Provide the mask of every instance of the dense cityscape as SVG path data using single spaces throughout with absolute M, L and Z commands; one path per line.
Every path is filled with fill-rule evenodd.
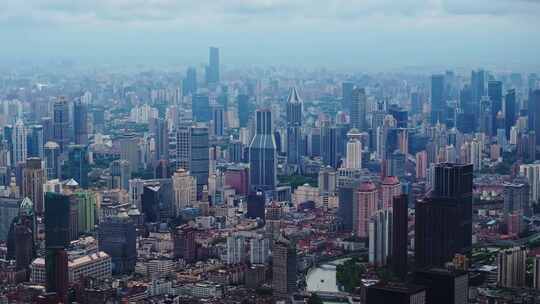
M 110 0 L 82 1 L 48 0 L 0 1 L 0 304 L 38 303 L 133 304 L 540 304 L 540 63 L 539 58 L 540 2 L 528 0 L 413 0 L 400 2 L 385 0 Z

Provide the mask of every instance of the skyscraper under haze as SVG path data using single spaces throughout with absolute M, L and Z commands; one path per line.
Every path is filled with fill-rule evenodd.
M 53 137 L 55 142 L 59 145 L 60 149 L 60 154 L 65 152 L 70 141 L 69 133 L 70 135 L 69 120 L 69 104 L 65 97 L 61 96 L 54 102 L 53 107 Z
M 442 123 L 446 123 L 446 119 L 445 110 L 446 107 L 444 91 L 445 86 L 444 79 L 444 75 L 440 74 L 431 76 L 431 122 L 434 124 L 438 122 Z
M 516 119 L 516 93 L 515 89 L 511 89 L 509 90 L 508 90 L 504 98 L 504 111 L 505 129 L 505 133 L 508 140 L 510 137 L 510 133 L 511 127 L 515 125 Z
M 287 162 L 290 164 L 299 164 L 302 150 L 301 144 L 302 142 L 302 134 L 301 130 L 302 122 L 302 102 L 297 91 L 296 87 L 292 87 L 290 91 L 288 98 L 286 108 L 287 106 Z
M 73 122 L 75 138 L 75 144 L 81 145 L 85 146 L 88 145 L 88 105 L 81 100 L 77 100 L 73 106 L 73 112 L 74 110 L 73 116 L 74 122 Z
M 28 158 L 26 166 L 23 170 L 23 176 L 22 193 L 23 197 L 28 197 L 33 203 L 35 209 L 35 213 L 40 215 L 44 212 L 43 197 L 43 186 L 46 180 L 42 166 L 42 161 L 38 158 Z
M 220 67 L 219 48 L 215 47 L 210 47 L 209 50 L 209 65 L 207 66 L 206 73 L 206 80 L 208 84 L 217 84 L 220 80 Z
M 197 84 L 196 69 L 192 67 L 189 67 L 186 72 L 186 76 L 183 80 L 182 85 L 182 90 L 183 96 L 190 96 L 194 95 L 197 91 Z
M 367 104 L 365 89 L 363 88 L 354 88 L 352 92 L 352 96 L 350 113 L 350 117 L 351 127 L 359 130 L 360 131 L 366 131 L 366 102 Z
M 271 191 L 275 190 L 277 181 L 276 172 L 277 167 L 276 152 L 276 145 L 272 130 L 272 122 L 271 111 L 268 109 L 261 109 L 256 111 L 256 132 L 251 142 L 249 149 L 250 175 L 250 182 L 252 191 Z
M 403 279 L 407 273 L 408 224 L 408 195 L 403 194 L 393 198 L 392 213 L 393 218 L 392 223 L 392 240 L 391 263 L 391 267 L 394 274 Z

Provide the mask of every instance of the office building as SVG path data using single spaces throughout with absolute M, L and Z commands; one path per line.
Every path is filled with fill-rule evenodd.
M 21 192 L 23 197 L 28 197 L 33 203 L 35 209 L 35 213 L 41 215 L 44 211 L 44 196 L 43 185 L 45 184 L 46 178 L 42 167 L 42 163 L 41 159 L 37 158 L 28 158 L 25 168 L 23 168 L 23 180 Z
M 353 97 L 354 83 L 352 82 L 343 82 L 342 85 L 342 105 L 344 109 L 351 109 L 351 106 Z
M 243 236 L 234 234 L 227 237 L 226 247 L 227 253 L 226 260 L 226 264 L 232 265 L 237 264 L 244 263 L 246 259 L 245 239 Z
M 34 125 L 30 127 L 28 134 L 28 138 L 27 157 L 36 157 L 44 159 L 44 138 L 43 127 L 40 125 Z
M 88 137 L 89 133 L 88 126 L 88 105 L 84 102 L 80 100 L 74 101 L 73 110 L 73 124 L 75 137 L 74 140 L 75 144 L 84 146 L 88 145 Z
M 153 130 L 155 147 L 154 156 L 154 161 L 165 160 L 169 160 L 169 142 L 168 123 L 166 119 L 160 118 L 156 118 L 153 122 Z
M 248 125 L 248 121 L 250 117 L 251 110 L 252 108 L 250 102 L 250 96 L 245 94 L 239 94 L 237 97 L 237 107 L 238 111 L 239 127 L 247 127 Z
M 88 188 L 89 184 L 89 179 L 88 175 L 90 170 L 90 166 L 88 157 L 87 148 L 83 146 L 79 145 L 70 145 L 68 155 L 68 163 L 67 165 L 69 177 L 74 179 L 80 186 L 80 187 L 84 189 Z
M 44 145 L 45 168 L 46 168 L 47 179 L 50 180 L 60 178 L 61 174 L 60 169 L 61 171 L 60 161 L 59 157 L 61 152 L 60 147 L 57 143 L 50 141 Z
M 393 198 L 392 213 L 392 239 L 391 262 L 391 268 L 393 273 L 398 277 L 402 279 L 406 277 L 408 269 L 408 219 L 408 195 L 402 194 Z
M 346 146 L 346 156 L 345 167 L 349 169 L 361 169 L 362 167 L 362 145 L 359 139 L 355 138 L 349 138 L 349 139 Z
M 378 191 L 374 183 L 370 181 L 367 181 L 360 184 L 356 193 L 356 200 L 354 200 L 353 213 L 353 228 L 356 236 L 360 238 L 368 238 L 369 234 L 369 220 L 378 209 Z
M 352 96 L 350 114 L 350 119 L 351 127 L 357 129 L 361 131 L 367 131 L 366 118 L 366 105 L 367 101 L 365 89 L 363 88 L 354 88 L 352 92 Z
M 302 154 L 302 133 L 301 129 L 302 123 L 302 102 L 297 91 L 296 87 L 290 88 L 290 90 L 286 106 L 287 134 L 287 161 L 289 164 L 298 165 L 300 162 L 300 158 Z
M 195 240 L 196 232 L 193 228 L 186 224 L 176 227 L 173 234 L 173 249 L 174 257 L 182 259 L 188 263 L 194 262 L 196 258 L 197 249 Z
M 209 97 L 207 93 L 197 93 L 192 96 L 192 110 L 193 120 L 196 122 L 202 122 L 209 123 L 211 116 L 211 111 Z
M 209 50 L 209 64 L 206 69 L 206 80 L 207 84 L 215 84 L 219 83 L 220 79 L 220 65 L 219 52 L 219 48 L 214 47 L 210 47 Z
M 540 290 L 540 255 L 539 257 L 538 255 L 534 257 L 533 266 L 532 273 L 533 271 L 533 288 L 537 290 Z
M 387 265 L 388 259 L 391 255 L 392 247 L 392 209 L 385 209 L 374 212 L 369 221 L 369 248 L 368 255 L 370 264 L 380 267 Z
M 250 194 L 249 194 L 247 198 L 247 215 L 246 213 L 247 218 L 254 219 L 258 219 L 256 218 L 263 220 L 265 219 L 265 198 L 263 193 L 261 192 L 254 192 Z
M 129 181 L 131 178 L 131 168 L 129 162 L 125 160 L 115 160 L 111 162 L 109 169 L 110 169 L 111 180 L 110 187 L 112 189 L 122 189 L 128 191 L 129 189 Z
M 59 145 L 60 149 L 60 153 L 64 153 L 67 149 L 70 142 L 70 123 L 69 104 L 65 97 L 61 96 L 53 103 L 53 138 L 55 142 Z
M 190 206 L 197 200 L 197 185 L 196 178 L 190 175 L 190 173 L 185 170 L 180 168 L 176 171 L 172 177 L 173 188 L 174 192 L 175 210 L 175 215 L 178 215 L 180 210 Z
M 507 139 L 510 139 L 510 133 L 511 129 L 516 123 L 516 112 L 517 108 L 516 99 L 516 93 L 515 89 L 511 89 L 507 91 L 507 92 L 504 98 L 504 114 L 505 132 Z
M 413 283 L 419 285 L 426 287 L 426 299 L 425 303 L 450 304 L 460 304 L 468 302 L 469 280 L 468 273 L 463 271 L 455 270 L 456 271 L 439 268 L 431 268 L 426 270 L 418 271 L 414 273 Z
M 435 124 L 439 122 L 442 123 L 446 123 L 446 109 L 445 90 L 444 92 L 445 86 L 445 82 L 444 75 L 440 74 L 436 75 L 432 75 L 431 78 L 431 123 Z
M 426 288 L 422 286 L 410 284 L 396 283 L 389 283 L 381 282 L 367 287 L 366 294 L 366 304 L 380 304 L 384 303 L 401 304 L 424 304 L 430 302 L 426 302 Z
M 111 258 L 112 266 L 112 272 L 115 274 L 128 274 L 134 272 L 137 257 L 136 242 L 136 234 L 135 225 L 125 210 L 122 210 L 115 216 L 106 217 L 103 222 L 100 223 L 98 234 L 98 238 L 101 250 L 108 254 Z
M 251 142 L 249 149 L 250 175 L 250 186 L 252 191 L 274 191 L 277 183 L 277 179 L 276 172 L 277 168 L 276 149 L 276 143 L 273 135 L 271 110 L 267 109 L 262 109 L 256 111 L 256 132 Z
M 13 136 L 12 140 L 13 148 L 13 157 L 12 166 L 17 166 L 17 164 L 26 162 L 27 154 L 27 131 L 26 127 L 21 119 L 17 119 L 17 121 L 13 129 Z
M 128 161 L 130 168 L 131 173 L 135 173 L 142 167 L 140 154 L 141 146 L 140 148 L 139 138 L 134 134 L 123 134 L 118 140 L 118 144 L 120 148 L 120 159 L 123 160 Z
M 528 114 L 528 120 L 529 130 L 534 131 L 536 138 L 535 136 L 536 143 L 540 143 L 540 89 L 537 89 L 529 93 Z
M 273 269 L 272 270 L 272 285 L 275 295 L 279 298 L 285 298 L 297 291 L 297 257 L 296 246 L 293 242 L 282 237 L 278 238 L 272 246 Z
M 513 248 L 501 250 L 497 256 L 497 262 L 498 270 L 497 283 L 499 287 L 514 288 L 526 287 L 526 276 L 527 268 L 526 270 L 527 249 L 520 247 L 513 247 Z
M 327 125 L 321 128 L 321 145 L 320 147 L 323 164 L 326 166 L 329 166 L 335 169 L 339 168 L 338 167 L 340 158 L 338 154 L 338 139 L 339 135 L 338 130 L 335 126 Z
M 250 264 L 267 264 L 269 259 L 270 245 L 270 240 L 261 235 L 256 236 L 250 239 Z
M 220 137 L 224 136 L 225 130 L 225 114 L 224 107 L 221 105 L 214 105 L 212 108 L 212 119 L 213 135 L 219 137 Z
M 186 76 L 182 82 L 182 90 L 183 96 L 190 96 L 194 95 L 197 91 L 197 83 L 196 70 L 194 67 L 190 67 L 187 69 Z
M 388 176 L 383 179 L 381 186 L 381 200 L 383 209 L 388 209 L 392 208 L 393 201 L 395 197 L 401 195 L 401 184 L 398 178 L 394 176 Z

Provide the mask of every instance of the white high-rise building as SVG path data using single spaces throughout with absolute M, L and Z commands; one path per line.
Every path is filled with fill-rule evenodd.
M 534 164 L 528 164 L 520 165 L 520 174 L 526 177 L 529 183 L 530 195 L 530 199 L 531 203 L 534 202 L 538 202 L 540 193 L 540 163 L 536 163 Z
M 261 235 L 250 240 L 250 264 L 265 264 L 268 262 L 270 246 L 270 242 L 269 239 L 265 238 Z
M 471 153 L 471 157 L 470 158 L 473 165 L 474 172 L 475 171 L 480 171 L 482 168 L 482 155 L 483 145 L 481 141 L 474 140 L 470 143 L 471 149 L 470 148 Z
M 370 220 L 369 225 L 369 262 L 374 265 L 379 266 L 383 266 L 387 264 L 388 257 L 391 255 L 392 233 L 392 209 L 386 209 L 375 212 Z
M 227 238 L 227 249 L 226 264 L 239 264 L 244 262 L 246 257 L 245 250 L 245 240 L 243 236 L 239 235 L 232 235 Z
M 361 169 L 362 159 L 362 147 L 361 142 L 357 139 L 351 139 L 347 142 L 346 161 L 346 168 L 351 169 Z
M 172 177 L 173 189 L 174 193 L 176 216 L 180 210 L 189 206 L 197 200 L 197 187 L 196 178 L 190 175 L 188 171 L 180 168 L 176 171 Z
M 526 275 L 526 270 L 527 248 L 515 247 L 509 249 L 503 250 L 499 253 L 497 257 L 498 269 L 498 285 L 502 287 L 524 287 L 526 283 L 525 277 Z
M 27 130 L 22 120 L 19 118 L 16 123 L 13 129 L 13 139 L 12 137 L 13 145 L 13 165 L 15 166 L 19 163 L 26 162 L 27 154 Z
M 533 270 L 533 288 L 537 290 L 540 290 L 540 256 L 538 255 L 534 257 Z

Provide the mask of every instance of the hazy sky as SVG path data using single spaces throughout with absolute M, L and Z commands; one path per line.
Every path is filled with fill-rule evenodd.
M 296 64 L 318 66 L 372 69 L 413 66 L 477 66 L 494 64 L 503 67 L 540 66 L 540 0 L 284 0 L 4 0 L 0 0 L 0 60 L 10 62 L 21 59 L 73 58 L 88 62 L 116 62 L 151 63 L 166 62 L 199 64 L 207 60 L 207 46 L 214 45 L 221 47 L 222 63 L 243 64 Z

